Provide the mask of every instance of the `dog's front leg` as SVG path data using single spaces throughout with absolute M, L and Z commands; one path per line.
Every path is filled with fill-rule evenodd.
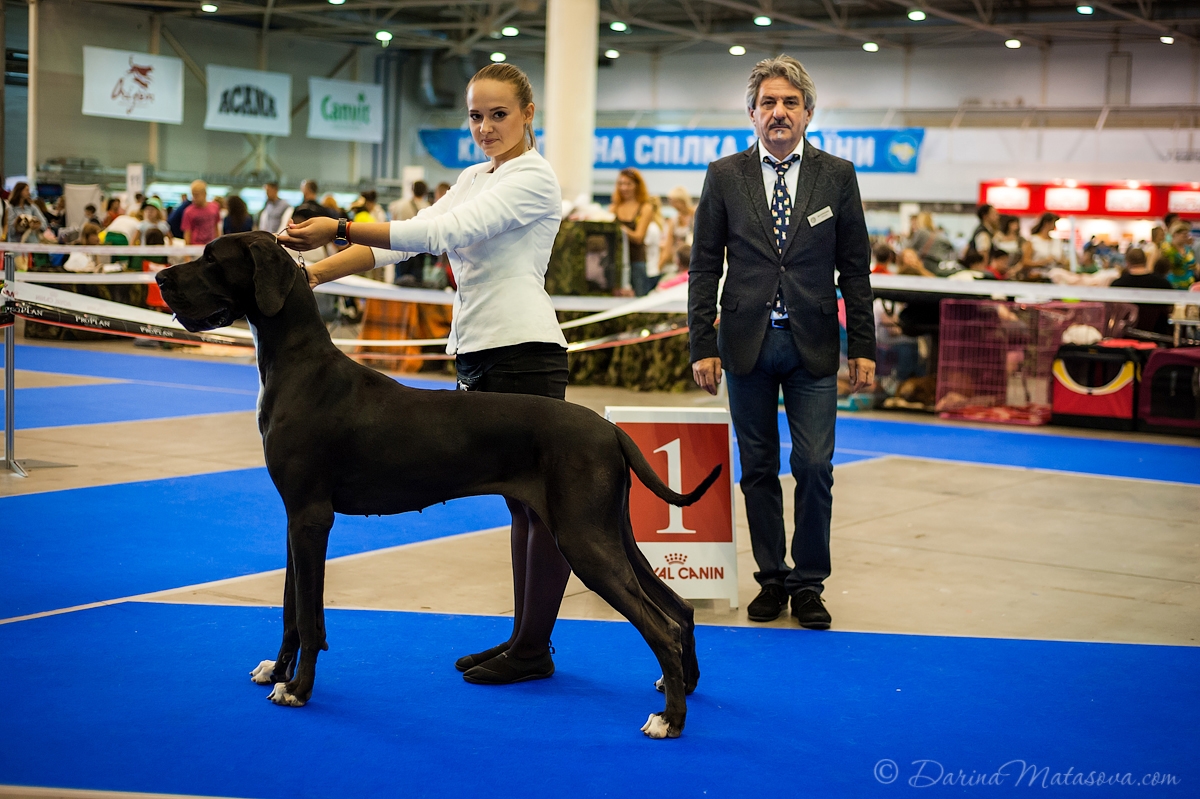
M 324 618 L 323 597 L 325 566 L 328 538 L 333 522 L 333 510 L 328 504 L 306 507 L 297 511 L 288 510 L 288 539 L 292 567 L 289 574 L 293 577 L 292 599 L 300 647 L 299 663 L 291 680 L 276 684 L 269 697 L 276 704 L 298 707 L 304 705 L 312 696 L 318 652 L 327 649 Z M 288 644 L 285 627 L 285 649 Z
M 284 631 L 282 643 L 276 660 L 263 660 L 250 674 L 252 680 L 259 685 L 265 685 L 290 681 L 293 678 L 296 666 L 296 660 L 300 647 L 300 639 L 296 615 L 295 586 L 295 573 L 289 536 L 287 548 L 283 610 Z

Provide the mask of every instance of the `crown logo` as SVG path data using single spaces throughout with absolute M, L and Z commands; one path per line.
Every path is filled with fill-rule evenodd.
M 687 557 L 686 555 L 679 553 L 670 553 L 665 556 L 666 563 L 669 565 L 681 565 L 686 563 Z

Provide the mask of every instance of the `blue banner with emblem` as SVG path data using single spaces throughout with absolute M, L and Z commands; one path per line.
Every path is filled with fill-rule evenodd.
M 614 170 L 630 167 L 646 170 L 704 170 L 711 161 L 742 151 L 755 142 L 753 129 L 711 129 L 665 130 L 649 128 L 596 128 L 594 168 L 598 170 Z M 851 161 L 859 172 L 888 173 L 915 173 L 924 132 L 921 128 L 890 129 L 810 130 L 807 135 L 810 142 L 818 148 Z M 427 151 L 444 167 L 461 169 L 486 160 L 466 129 L 426 129 L 419 131 L 420 140 Z

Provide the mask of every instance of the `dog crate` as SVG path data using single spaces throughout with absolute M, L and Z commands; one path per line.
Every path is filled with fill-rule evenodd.
M 1200 348 L 1160 349 L 1152 353 L 1144 369 L 1139 393 L 1138 430 L 1200 436 Z
M 1054 302 L 1035 304 L 982 300 L 947 300 L 941 302 L 940 336 L 936 411 L 944 418 L 1039 426 L 1052 420 L 1051 387 L 1053 364 L 1066 330 L 1075 324 L 1103 330 L 1107 318 L 1104 303 L 1074 303 Z
M 1137 385 L 1147 358 L 1156 345 L 1149 342 L 1120 339 L 1108 339 L 1093 345 L 1064 344 L 1059 350 L 1053 364 L 1052 421 L 1057 424 L 1105 429 L 1134 430 L 1136 417 Z

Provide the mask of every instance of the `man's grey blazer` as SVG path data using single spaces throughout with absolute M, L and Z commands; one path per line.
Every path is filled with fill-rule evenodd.
M 766 196 L 757 142 L 748 150 L 710 163 L 695 218 L 694 240 L 689 271 L 689 316 L 691 361 L 720 356 L 724 368 L 737 375 L 748 374 L 754 367 L 765 335 L 776 292 L 781 284 L 789 315 L 791 332 L 805 368 L 817 378 L 837 373 L 840 348 L 835 273 L 846 307 L 849 358 L 875 358 L 873 298 L 870 282 L 870 245 L 853 164 L 819 150 L 805 142 L 784 253 L 778 252 Z M 720 301 L 722 321 L 715 327 L 718 285 L 726 259 L 729 268 Z

